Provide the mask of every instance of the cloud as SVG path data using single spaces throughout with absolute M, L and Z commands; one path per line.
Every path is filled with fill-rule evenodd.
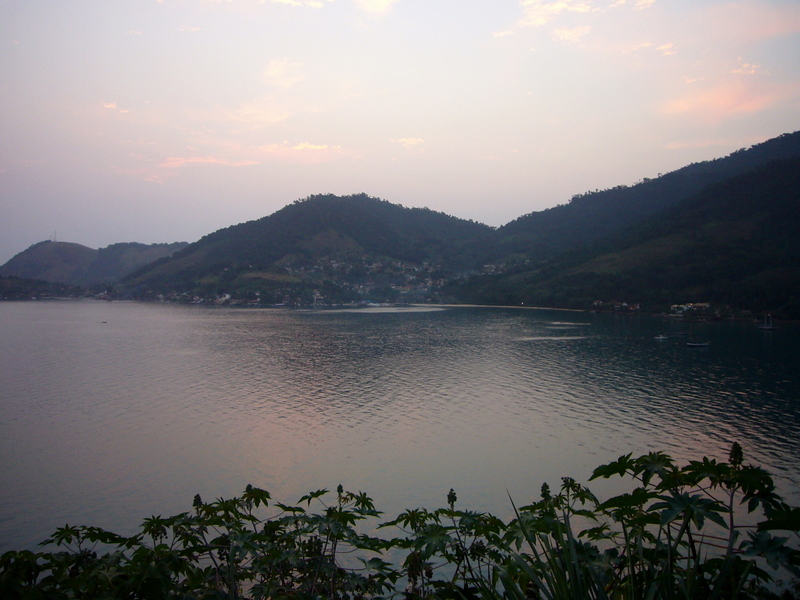
M 554 30 L 554 36 L 561 41 L 574 43 L 579 41 L 584 36 L 588 34 L 592 29 L 588 26 L 583 26 L 570 29 L 563 28 Z
M 590 2 L 583 0 L 520 0 L 520 4 L 523 8 L 523 15 L 518 25 L 536 27 L 541 26 L 546 24 L 563 12 L 588 13 L 594 10 Z
M 280 144 L 271 144 L 259 146 L 255 149 L 259 155 L 286 161 L 309 164 L 329 161 L 339 156 L 343 153 L 342 147 L 338 145 L 318 144 L 303 142 L 292 144 L 288 142 L 284 142 Z
M 656 50 L 661 52 L 665 56 L 671 56 L 677 54 L 673 43 L 667 43 L 657 47 Z
M 628 53 L 637 52 L 644 49 L 650 48 L 654 45 L 649 42 L 643 42 L 623 50 L 624 53 Z
M 766 91 L 753 86 L 747 86 L 738 81 L 714 87 L 696 90 L 667 102 L 662 109 L 663 113 L 670 115 L 696 115 L 715 123 L 733 115 L 748 113 L 756 113 L 764 110 L 772 105 L 778 100 L 780 95 L 772 91 Z
M 161 168 L 174 169 L 183 167 L 188 164 L 213 164 L 225 166 L 250 166 L 260 164 L 260 161 L 247 160 L 233 161 L 227 159 L 219 158 L 212 156 L 195 156 L 193 157 L 168 157 L 158 165 Z
M 742 63 L 740 67 L 731 71 L 734 74 L 753 75 L 761 71 L 761 65 L 757 64 L 746 63 Z
M 412 149 L 416 147 L 421 144 L 423 144 L 425 140 L 421 138 L 399 138 L 391 140 L 391 141 L 398 144 L 407 149 Z
M 655 47 L 654 44 L 650 42 L 644 42 L 621 50 L 623 54 L 636 53 L 644 50 L 651 49 L 661 53 L 664 56 L 671 56 L 677 54 L 674 43 L 665 43 Z
M 401 0 L 354 0 L 360 9 L 370 14 L 377 16 L 383 15 L 389 12 L 394 4 L 395 4 Z
M 229 119 L 237 122 L 244 123 L 252 127 L 257 128 L 276 124 L 290 118 L 296 111 L 289 105 L 277 102 L 265 101 L 260 102 L 253 102 L 244 104 L 239 109 L 224 112 L 225 116 Z
M 263 74 L 265 81 L 271 85 L 281 88 L 288 88 L 293 86 L 306 78 L 298 71 L 302 67 L 302 63 L 290 63 L 289 59 L 274 59 L 270 60 Z
M 574 13 L 582 14 L 591 13 L 605 13 L 628 5 L 628 0 L 608 0 L 605 6 L 598 6 L 594 0 L 519 0 L 519 4 L 522 8 L 522 17 L 517 24 L 523 27 L 539 27 L 547 24 L 563 14 Z M 635 0 L 633 6 L 634 10 L 642 10 L 652 6 L 657 0 Z
M 340 146 L 332 147 L 325 144 L 321 145 L 302 142 L 291 147 L 292 150 L 301 151 L 307 150 L 316 151 L 322 151 L 332 149 L 340 149 Z
M 102 105 L 104 108 L 116 111 L 122 114 L 127 114 L 131 111 L 127 109 L 120 109 L 116 103 L 110 102 L 112 103 L 103 103 Z
M 713 38 L 743 43 L 775 38 L 800 33 L 800 14 L 795 3 L 736 2 L 710 6 L 699 11 L 695 19 L 700 22 L 713 23 L 714 27 L 709 32 Z M 698 9 L 703 5 L 698 2 Z
M 324 2 L 321 0 L 268 0 L 273 3 L 299 7 L 320 8 L 324 7 Z M 261 0 L 262 5 L 267 0 Z M 324 0 L 327 2 L 331 2 L 334 0 Z

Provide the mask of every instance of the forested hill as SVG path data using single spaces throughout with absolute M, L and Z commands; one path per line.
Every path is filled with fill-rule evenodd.
M 348 196 L 320 195 L 298 200 L 267 217 L 218 230 L 170 255 L 175 247 L 163 248 L 162 258 L 153 261 L 153 247 L 123 243 L 96 251 L 74 244 L 44 242 L 28 249 L 4 265 L 0 274 L 79 284 L 113 280 L 123 272 L 129 273 L 113 291 L 141 298 L 164 297 L 180 301 L 209 301 L 264 305 L 302 305 L 365 301 L 519 303 L 587 309 L 594 301 L 640 303 L 650 310 L 662 310 L 668 303 L 713 301 L 743 308 L 777 310 L 800 317 L 797 266 L 800 262 L 797 195 L 800 152 L 800 132 L 795 132 L 708 162 L 694 164 L 638 184 L 575 196 L 569 204 L 530 214 L 497 229 L 427 209 L 408 208 L 362 194 Z
M 408 208 L 359 193 L 351 196 L 318 195 L 299 200 L 269 216 L 219 230 L 190 245 L 170 259 L 158 261 L 127 278 L 126 285 L 135 292 L 167 289 L 205 294 L 226 290 L 237 291 L 265 291 L 271 299 L 306 294 L 310 286 L 329 285 L 328 295 L 341 300 L 350 298 L 351 294 L 342 291 L 343 284 L 374 287 L 402 281 L 406 287 L 412 272 L 417 273 L 417 279 L 443 278 L 477 266 L 483 258 L 478 252 L 476 243 L 492 234 L 491 227 L 426 209 Z
M 76 243 L 48 241 L 44 241 L 33 245 L 15 256 L 0 267 L 0 275 L 27 279 L 38 280 L 67 285 L 88 287 L 98 285 L 114 283 L 126 275 L 148 263 L 169 255 L 186 246 L 186 241 L 166 244 L 117 243 L 96 250 Z
M 739 150 L 724 158 L 692 164 L 670 173 L 629 186 L 621 185 L 610 189 L 577 195 L 567 204 L 522 216 L 497 230 L 497 245 L 494 250 L 496 260 L 514 256 L 538 259 L 599 240 L 653 215 L 700 192 L 706 186 L 746 172 L 772 161 L 800 156 L 800 131 L 786 134 L 749 148 Z
M 653 310 L 664 310 L 671 304 L 704 302 L 757 312 L 770 311 L 785 317 L 800 318 L 800 158 L 772 162 L 757 169 L 708 186 L 699 193 L 668 208 L 647 220 L 593 245 L 535 265 L 529 265 L 500 275 L 475 278 L 454 292 L 466 300 L 482 303 L 517 304 L 588 308 L 597 300 L 607 305 L 624 301 Z

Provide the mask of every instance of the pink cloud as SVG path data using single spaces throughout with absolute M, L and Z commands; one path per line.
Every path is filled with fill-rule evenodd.
M 583 26 L 569 29 L 567 28 L 560 28 L 555 30 L 554 33 L 555 38 L 563 42 L 568 42 L 572 43 L 579 42 L 581 38 L 590 33 L 591 29 L 589 26 Z
M 280 144 L 270 144 L 257 147 L 256 149 L 259 154 L 291 162 L 307 163 L 317 163 L 330 161 L 343 154 L 342 147 L 338 145 L 316 144 L 305 142 L 298 143 L 291 145 L 287 142 Z
M 225 166 L 252 166 L 260 163 L 260 161 L 245 160 L 239 161 L 232 161 L 211 156 L 199 156 L 197 157 L 168 157 L 158 165 L 161 168 L 167 168 L 171 169 L 180 168 L 188 164 L 215 164 Z
M 714 23 L 714 27 L 711 31 L 713 37 L 723 37 L 741 42 L 750 42 L 793 34 L 800 33 L 800 12 L 795 4 L 789 3 L 784 6 L 762 3 L 731 2 L 727 4 L 719 5 L 700 10 L 697 18 L 699 22 Z
M 425 140 L 421 138 L 415 138 L 401 138 L 390 140 L 393 142 L 398 144 L 407 149 L 413 149 L 420 145 L 420 144 L 424 144 Z
M 737 114 L 759 112 L 768 108 L 778 101 L 782 95 L 775 90 L 766 90 L 753 86 L 746 86 L 741 81 L 715 87 L 695 90 L 683 96 L 667 102 L 662 109 L 665 114 L 674 115 L 696 114 L 716 122 Z
M 523 8 L 523 15 L 518 24 L 524 27 L 527 26 L 537 27 L 547 24 L 563 12 L 584 13 L 592 12 L 593 8 L 590 3 L 583 0 L 521 0 L 520 4 Z

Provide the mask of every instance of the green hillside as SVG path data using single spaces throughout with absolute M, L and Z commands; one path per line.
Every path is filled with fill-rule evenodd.
M 99 249 L 93 249 L 76 243 L 45 241 L 35 244 L 17 255 L 0 267 L 0 275 L 39 280 L 67 285 L 88 287 L 115 283 L 127 274 L 157 259 L 167 256 L 188 245 L 184 242 L 165 244 L 118 243 Z
M 78 285 L 76 280 L 82 280 L 97 255 L 98 251 L 76 243 L 44 241 L 33 245 L 13 257 L 0 268 L 0 275 L 37 280 L 70 285 Z
M 474 243 L 491 235 L 491 227 L 426 209 L 412 209 L 361 194 L 350 196 L 318 195 L 297 201 L 267 217 L 219 230 L 188 246 L 170 259 L 161 260 L 132 274 L 123 283 L 135 294 L 178 292 L 203 296 L 226 293 L 253 298 L 257 292 L 280 304 L 287 295 L 292 302 L 297 296 L 307 299 L 314 289 L 325 288 L 324 297 L 339 301 L 361 299 L 384 300 L 414 290 L 413 299 L 423 299 L 434 280 L 438 281 L 481 265 L 482 258 Z
M 497 276 L 476 278 L 456 291 L 462 298 L 477 302 L 589 308 L 596 301 L 641 304 L 650 310 L 662 310 L 674 303 L 707 302 L 755 311 L 771 311 L 787 316 L 800 316 L 800 158 L 771 162 L 755 170 L 711 185 L 698 194 L 664 210 L 648 220 L 591 246 Z
M 118 282 L 114 291 L 138 298 L 162 298 L 178 301 L 211 301 L 261 305 L 309 305 L 359 301 L 454 302 L 582 308 L 617 302 L 659 311 L 674 303 L 709 302 L 738 309 L 778 312 L 786 316 L 800 316 L 798 207 L 800 132 L 794 132 L 712 161 L 697 163 L 638 184 L 582 194 L 565 205 L 523 216 L 497 229 L 427 209 L 408 208 L 362 194 L 348 196 L 318 195 L 297 201 L 268 216 L 215 231 L 192 244 L 116 244 L 96 251 L 77 244 L 42 242 L 21 253 L 0 268 L 0 274 L 84 286 Z
M 531 258 L 535 260 L 584 246 L 609 236 L 656 214 L 698 193 L 707 186 L 746 172 L 775 160 L 800 156 L 800 132 L 788 133 L 750 148 L 737 151 L 727 157 L 693 164 L 652 179 L 646 179 L 633 186 L 620 185 L 611 189 L 577 195 L 567 204 L 522 216 L 498 229 L 495 246 L 490 251 L 496 260 L 520 259 Z

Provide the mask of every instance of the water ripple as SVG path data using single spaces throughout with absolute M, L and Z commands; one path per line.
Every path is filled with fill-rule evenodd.
M 451 486 L 473 507 L 500 513 L 507 509 L 506 488 L 523 497 L 535 494 L 542 482 L 566 475 L 585 478 L 595 465 L 624 453 L 666 449 L 682 460 L 708 453 L 722 459 L 731 440 L 742 442 L 749 458 L 779 473 L 783 492 L 798 496 L 800 437 L 800 355 L 795 329 L 778 331 L 768 345 L 737 324 L 705 325 L 701 335 L 713 341 L 707 353 L 687 352 L 684 336 L 655 343 L 654 336 L 673 324 L 645 318 L 620 319 L 609 315 L 470 308 L 429 311 L 247 311 L 86 302 L 53 305 L 1 304 L 0 450 L 7 459 L 0 466 L 0 538 L 10 545 L 35 542 L 66 520 L 134 526 L 145 513 L 185 510 L 195 492 L 210 497 L 240 492 L 246 483 L 263 485 L 285 500 L 317 487 L 343 484 L 373 493 L 387 512 L 418 505 L 438 506 Z

